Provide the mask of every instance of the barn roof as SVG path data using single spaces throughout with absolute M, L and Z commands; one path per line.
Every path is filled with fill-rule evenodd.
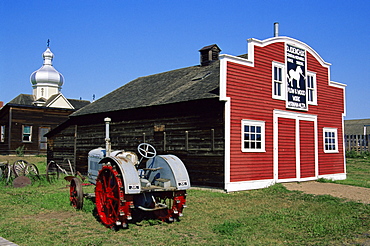
M 128 83 L 108 94 L 96 101 L 73 113 L 71 116 L 76 116 L 99 113 L 117 111 L 121 110 L 160 105 L 203 99 L 214 98 L 219 98 L 219 91 L 220 61 L 215 61 L 207 66 L 195 66 L 183 68 L 166 72 L 138 78 Z
M 25 106 L 31 106 L 40 107 L 34 105 L 34 99 L 33 95 L 27 94 L 20 94 L 9 102 L 8 104 L 10 105 Z M 76 109 L 79 109 L 89 104 L 90 102 L 86 100 L 68 99 L 67 99 L 72 106 Z M 55 98 L 58 94 L 52 96 L 46 103 L 50 101 Z

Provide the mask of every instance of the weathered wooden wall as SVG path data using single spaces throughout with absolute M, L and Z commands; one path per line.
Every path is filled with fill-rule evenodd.
M 105 127 L 104 118 L 109 116 L 112 120 L 110 127 L 110 137 L 113 151 L 121 149 L 137 152 L 137 146 L 143 142 L 151 144 L 156 148 L 158 154 L 175 154 L 186 164 L 192 184 L 223 187 L 224 178 L 224 137 L 223 104 L 216 100 L 206 100 L 202 102 L 189 102 L 184 104 L 161 106 L 132 110 L 128 110 L 112 113 L 84 116 L 77 119 L 71 119 L 71 124 L 63 130 L 49 138 L 48 160 L 52 159 L 60 163 L 66 163 L 67 158 L 73 163 L 79 171 L 86 174 L 87 170 L 87 159 L 89 151 L 98 147 L 105 147 Z
M 39 145 L 39 127 L 49 127 L 52 129 L 64 121 L 68 119 L 68 115 L 73 112 L 70 110 L 54 109 L 48 108 L 26 107 L 11 107 L 7 113 L 7 115 L 3 115 L 1 125 L 6 125 L 5 134 L 5 141 L 0 144 L 0 150 L 1 154 L 16 154 L 15 150 L 19 147 L 24 146 L 24 154 L 46 154 L 46 150 L 40 150 Z M 32 126 L 32 135 L 31 142 L 22 142 L 22 125 Z

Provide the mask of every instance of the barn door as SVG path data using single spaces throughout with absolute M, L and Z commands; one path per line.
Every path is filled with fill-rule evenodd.
M 280 113 L 275 115 L 274 126 L 274 175 L 277 182 L 286 182 L 297 181 L 314 180 L 317 176 L 317 172 L 316 127 L 316 117 L 302 114 L 282 114 Z
M 300 157 L 300 178 L 307 178 L 314 177 L 316 176 L 315 167 L 315 153 L 314 122 L 312 121 L 300 121 Z
M 296 179 L 297 175 L 296 144 L 296 120 L 294 119 L 282 118 L 278 118 L 278 175 L 278 179 Z

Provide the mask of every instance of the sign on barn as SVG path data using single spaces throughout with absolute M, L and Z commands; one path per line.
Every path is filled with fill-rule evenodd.
M 306 93 L 307 95 L 306 86 L 306 54 L 305 50 L 298 48 L 288 44 L 286 44 L 287 83 L 287 94 L 286 107 L 289 109 L 306 110 L 308 109 L 307 104 L 307 100 Z

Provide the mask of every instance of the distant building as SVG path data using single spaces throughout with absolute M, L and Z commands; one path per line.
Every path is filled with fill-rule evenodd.
M 370 119 L 357 119 L 353 120 L 345 120 L 344 123 L 345 143 L 346 151 L 350 151 L 353 150 L 358 152 L 365 151 L 369 151 L 370 135 Z
M 25 154 L 46 154 L 47 144 L 47 140 L 45 134 L 67 119 L 70 114 L 91 102 L 84 100 L 67 99 L 61 92 L 61 88 L 64 82 L 64 77 L 52 66 L 53 54 L 48 46 L 46 50 L 43 54 L 43 66 L 39 69 L 31 74 L 30 80 L 32 85 L 33 90 L 33 94 L 20 94 L 5 105 L 0 105 L 0 135 L 0 154 L 15 154 L 16 150 L 21 151 Z
M 67 156 L 81 172 L 86 173 L 88 151 L 104 145 L 105 132 L 104 117 L 112 118 L 110 137 L 113 149 L 122 149 L 134 151 L 139 143 L 146 142 L 156 147 L 158 154 L 172 153 L 178 156 L 185 164 L 193 185 L 214 186 L 221 187 L 227 191 L 233 191 L 263 188 L 275 183 L 305 181 L 323 178 L 337 180 L 346 178 L 345 156 L 343 146 L 343 119 L 345 112 L 345 85 L 330 80 L 330 64 L 324 61 L 315 50 L 308 45 L 295 39 L 278 36 L 264 40 L 248 39 L 248 54 L 237 56 L 221 54 L 218 45 L 206 46 L 200 50 L 201 64 L 135 79 L 71 115 L 70 119 L 48 133 L 48 160 L 62 161 Z
M 353 120 L 345 120 L 344 123 L 344 131 L 346 135 L 369 135 L 370 133 L 370 119 L 357 119 Z

